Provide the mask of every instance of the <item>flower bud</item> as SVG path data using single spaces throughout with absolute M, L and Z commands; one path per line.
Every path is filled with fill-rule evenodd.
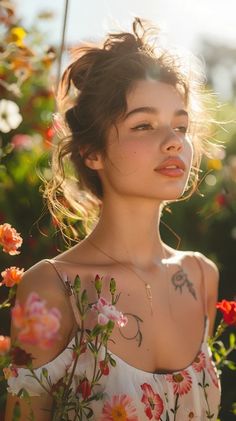
M 106 376 L 109 375 L 109 371 L 110 371 L 109 369 L 108 362 L 104 360 L 102 361 L 100 361 L 99 364 L 102 375 Z
M 74 289 L 76 293 L 79 293 L 81 286 L 81 281 L 79 275 L 76 275 L 74 282 Z
M 88 304 L 88 297 L 86 289 L 84 290 L 83 291 L 81 297 L 81 302 L 83 306 L 87 306 Z
M 97 274 L 95 278 L 95 287 L 98 295 L 100 296 L 102 289 L 102 278 Z
M 81 394 L 83 399 L 85 400 L 86 399 L 91 395 L 92 389 L 90 384 L 87 378 L 83 378 L 85 379 L 81 380 L 76 390 L 76 394 L 77 393 Z
M 116 283 L 114 278 L 111 278 L 110 283 L 110 292 L 113 296 L 115 294 L 116 290 Z
M 46 378 L 48 378 L 48 371 L 44 366 L 42 369 L 42 375 Z

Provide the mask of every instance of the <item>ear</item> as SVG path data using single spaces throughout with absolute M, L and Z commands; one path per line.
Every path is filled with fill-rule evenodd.
M 103 160 L 101 154 L 102 153 L 97 152 L 93 152 L 85 159 L 85 163 L 87 167 L 94 170 L 98 170 L 103 169 Z

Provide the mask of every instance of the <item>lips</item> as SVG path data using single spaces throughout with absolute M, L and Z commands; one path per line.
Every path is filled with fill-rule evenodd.
M 178 158 L 170 158 L 163 161 L 156 169 L 155 167 L 155 171 L 163 175 L 171 177 L 179 177 L 183 175 L 185 171 L 186 167 L 182 159 Z

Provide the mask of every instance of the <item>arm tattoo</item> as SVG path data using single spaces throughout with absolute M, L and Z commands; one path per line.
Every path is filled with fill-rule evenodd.
M 137 341 L 138 345 L 138 347 L 140 347 L 142 342 L 143 337 L 142 334 L 140 327 L 140 323 L 141 323 L 144 321 L 136 315 L 135 315 L 131 313 L 124 313 L 125 316 L 130 316 L 134 318 L 137 324 L 137 331 L 134 335 L 129 337 L 124 335 L 123 330 L 121 329 L 119 329 L 119 331 L 122 337 L 128 340 L 132 340 L 134 339 Z
M 194 298 L 196 300 L 197 300 L 196 291 L 195 291 L 193 283 L 188 279 L 187 274 L 182 270 L 184 269 L 180 269 L 172 276 L 171 281 L 175 288 L 175 290 L 179 290 L 182 295 L 182 290 L 185 285 L 188 289 L 188 290 Z

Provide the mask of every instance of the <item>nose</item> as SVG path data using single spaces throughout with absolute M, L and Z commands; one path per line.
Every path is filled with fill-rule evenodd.
M 170 128 L 167 132 L 162 144 L 162 150 L 165 152 L 172 153 L 181 152 L 181 151 L 183 147 L 183 140 L 180 133 L 177 133 L 173 130 L 175 129 Z

